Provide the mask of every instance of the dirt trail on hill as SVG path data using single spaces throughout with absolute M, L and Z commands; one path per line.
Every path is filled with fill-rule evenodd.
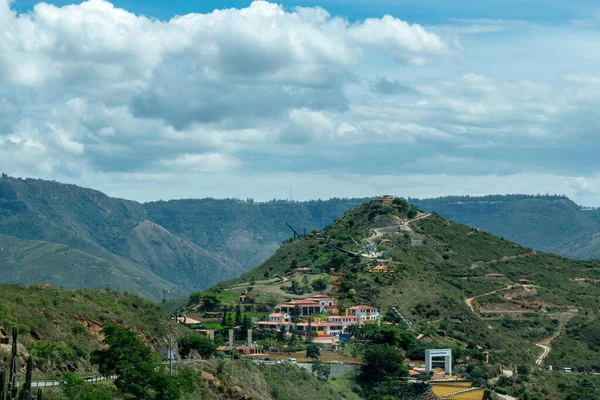
M 397 224 L 389 225 L 384 227 L 371 229 L 373 235 L 367 239 L 372 245 L 376 246 L 379 238 L 381 238 L 384 234 L 389 233 L 396 233 L 400 230 L 407 232 L 414 232 L 410 226 L 411 223 L 421 219 L 427 218 L 431 216 L 431 214 L 423 214 L 412 219 L 408 220 L 404 222 L 399 221 Z
M 465 302 L 474 314 L 475 312 L 472 302 L 477 298 L 496 293 L 502 291 L 511 289 L 515 286 L 513 285 L 509 285 L 509 286 L 502 288 L 486 293 L 470 298 L 465 299 Z
M 551 342 L 560 336 L 567 322 L 576 315 L 576 312 L 572 311 L 562 313 L 558 314 L 558 319 L 560 323 L 559 327 L 553 335 L 534 345 L 543 349 L 543 351 L 536 361 L 536 365 L 541 366 L 544 360 L 551 351 Z
M 537 253 L 538 252 L 534 251 L 529 253 L 519 255 L 507 256 L 502 257 L 501 259 L 497 259 L 489 261 L 480 261 L 472 263 L 471 268 L 472 269 L 474 269 L 484 265 L 488 265 L 494 263 L 507 261 L 531 256 L 537 254 Z

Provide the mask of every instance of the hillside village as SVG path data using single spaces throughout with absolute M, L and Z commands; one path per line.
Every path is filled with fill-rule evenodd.
M 600 371 L 594 359 L 597 349 L 600 269 L 598 262 L 570 260 L 525 248 L 476 228 L 457 224 L 434 213 L 425 213 L 400 198 L 387 196 L 357 206 L 322 230 L 299 234 L 300 229 L 292 229 L 293 235 L 264 263 L 237 278 L 191 294 L 185 303 L 172 299 L 165 288 L 163 302 L 178 325 L 171 352 L 159 339 L 152 346 L 163 360 L 214 370 L 204 378 L 234 379 L 223 372 L 225 363 L 244 365 L 249 374 L 254 366 L 302 370 L 327 385 L 342 385 L 342 393 L 359 393 L 359 398 L 378 399 L 388 396 L 411 399 L 494 399 L 501 395 L 534 399 L 564 400 L 563 392 L 572 396 L 581 379 L 593 380 Z M 36 330 L 24 342 L 36 346 L 40 323 L 11 314 L 11 324 L 20 325 L 23 332 Z M 100 317 L 78 317 L 97 343 L 105 320 Z M 136 300 L 127 298 L 125 303 L 135 315 Z M 581 393 L 592 399 L 596 390 L 593 385 Z M 84 291 L 76 295 L 61 294 L 71 301 L 87 295 Z M 88 371 L 92 365 L 83 359 L 78 363 Z M 75 328 L 64 337 L 71 338 L 82 328 Z M 223 390 L 221 384 L 212 385 L 216 392 Z M 109 301 L 102 292 L 96 298 Z M 121 321 L 118 310 L 112 320 Z M 261 369 L 261 374 L 269 374 L 270 369 Z
M 366 210 L 357 215 L 345 216 L 323 231 L 295 237 L 282 247 L 297 246 L 316 254 L 311 257 L 316 262 L 301 263 L 302 254 L 296 254 L 299 259 L 287 257 L 285 264 L 268 264 L 260 281 L 261 267 L 243 283 L 244 277 L 233 281 L 231 285 L 219 285 L 216 289 L 226 305 L 220 305 L 222 324 L 213 325 L 217 330 L 227 325 L 238 332 L 238 339 L 251 337 L 253 341 L 235 347 L 246 356 L 262 362 L 266 360 L 290 360 L 311 363 L 315 361 L 362 365 L 365 349 L 381 340 L 387 333 L 392 332 L 392 338 L 388 345 L 395 345 L 394 335 L 401 335 L 407 342 L 401 350 L 422 357 L 427 348 L 451 347 L 455 364 L 446 369 L 442 364 L 427 365 L 425 358 L 404 360 L 404 372 L 398 371 L 398 377 L 411 382 L 431 381 L 433 393 L 440 394 L 442 398 L 481 399 L 489 397 L 491 392 L 474 385 L 464 367 L 476 365 L 492 378 L 517 376 L 517 362 L 493 361 L 493 348 L 485 348 L 485 343 L 460 344 L 453 340 L 444 339 L 429 327 L 414 322 L 415 315 L 390 304 L 382 311 L 379 306 L 387 303 L 380 298 L 374 303 L 359 301 L 370 297 L 348 286 L 349 275 L 358 273 L 366 283 L 369 279 L 380 283 L 390 279 L 398 279 L 406 265 L 395 253 L 395 246 L 426 247 L 427 236 L 413 226 L 432 217 L 413 208 L 401 199 L 385 196 L 365 205 Z M 481 317 L 487 312 L 476 302 L 479 298 L 501 291 L 536 290 L 530 279 L 520 278 L 515 284 L 465 299 L 463 305 Z M 490 272 L 484 268 L 495 264 L 493 260 L 469 261 L 469 269 L 480 269 L 483 288 L 496 288 L 496 280 L 502 285 L 510 279 L 504 273 Z M 241 314 L 246 310 L 258 310 L 245 313 L 252 320 L 239 325 L 227 322 L 227 310 Z M 525 249 L 516 248 L 517 254 L 498 257 L 504 263 L 536 254 Z M 310 345 L 321 346 L 320 357 L 312 358 L 300 350 Z M 320 263 L 320 257 L 315 251 L 315 246 L 329 252 L 330 263 Z M 325 291 L 312 293 L 311 282 L 326 280 Z M 338 232 L 341 224 L 352 229 L 356 238 Z M 206 324 L 200 331 L 213 339 L 215 332 Z M 369 225 L 359 227 L 364 212 L 369 214 Z M 470 228 L 465 235 L 486 235 L 476 228 Z M 199 304 L 197 311 L 188 310 L 188 315 L 199 316 L 203 306 Z M 219 349 L 226 352 L 232 351 L 229 343 L 222 344 Z M 344 264 L 335 261 L 340 254 L 347 258 Z M 253 331 L 246 334 L 238 330 L 249 328 Z M 488 380 L 479 378 L 476 383 L 482 385 Z M 191 323 L 202 325 L 200 317 Z M 226 334 L 223 330 L 222 342 L 226 342 Z M 310 295 L 297 295 L 304 292 Z

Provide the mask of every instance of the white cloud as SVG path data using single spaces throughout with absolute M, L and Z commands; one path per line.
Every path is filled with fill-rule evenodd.
M 240 164 L 239 160 L 233 158 L 225 155 L 214 153 L 207 154 L 186 154 L 179 156 L 174 160 L 165 160 L 162 162 L 165 166 L 174 167 L 181 170 L 207 173 L 220 172 L 226 172 L 238 168 Z
M 206 194 L 246 197 L 240 190 L 255 191 L 248 182 L 269 192 L 269 178 L 286 187 L 293 178 L 315 197 L 351 194 L 361 196 L 389 178 L 415 187 L 415 195 L 512 191 L 510 182 L 520 182 L 515 188 L 528 192 L 525 179 L 562 179 L 554 188 L 588 199 L 597 196 L 593 166 L 599 150 L 600 102 L 597 52 L 600 34 L 574 25 L 556 27 L 524 21 L 484 20 L 452 20 L 444 26 L 419 26 L 390 15 L 351 22 L 318 7 L 288 9 L 274 3 L 256 1 L 246 8 L 217 10 L 204 14 L 189 14 L 163 21 L 133 14 L 104 0 L 92 0 L 62 8 L 40 2 L 28 13 L 15 13 L 7 0 L 0 0 L 0 168 L 9 173 L 67 180 L 121 190 L 122 197 L 132 182 L 138 182 L 150 198 L 164 195 L 153 184 L 171 184 L 174 198 L 188 194 L 187 181 L 202 180 Z M 226 182 L 235 182 L 230 193 L 219 187 Z M 309 182 L 320 177 L 328 184 L 318 185 Z M 331 170 L 345 178 L 330 178 Z M 186 181 L 174 179 L 184 173 Z

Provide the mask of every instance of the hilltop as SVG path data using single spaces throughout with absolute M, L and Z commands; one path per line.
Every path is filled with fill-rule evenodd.
M 294 280 L 308 282 L 325 276 L 328 282 L 326 291 L 338 301 L 341 309 L 360 304 L 375 306 L 390 321 L 401 318 L 406 328 L 420 338 L 417 348 L 430 347 L 475 348 L 488 352 L 492 365 L 525 365 L 530 369 L 549 364 L 559 368 L 570 367 L 578 371 L 599 371 L 592 355 L 598 350 L 596 338 L 600 335 L 600 328 L 597 323 L 600 304 L 600 262 L 575 260 L 534 250 L 474 228 L 451 221 L 435 213 L 426 213 L 400 199 L 364 203 L 347 212 L 323 230 L 283 245 L 263 264 L 231 282 L 219 284 L 214 289 L 231 298 L 249 288 L 254 298 L 275 298 L 274 304 L 293 297 L 289 292 Z M 540 371 L 535 379 L 550 379 Z

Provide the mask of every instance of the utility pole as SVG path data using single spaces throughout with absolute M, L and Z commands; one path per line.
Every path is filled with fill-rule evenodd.
M 172 368 L 173 354 L 172 337 L 170 333 L 169 335 L 169 372 L 171 376 L 172 374 Z

